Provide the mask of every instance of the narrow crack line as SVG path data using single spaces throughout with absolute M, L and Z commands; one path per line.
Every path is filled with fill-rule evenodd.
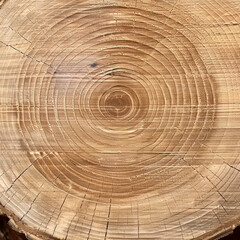
M 61 173 L 59 173 L 52 182 L 51 185 L 52 183 L 55 187 L 55 185 L 54 185 L 57 180 L 61 175 Z
M 222 197 L 225 202 L 227 202 L 226 198 L 218 191 L 220 190 L 217 190 L 218 194 Z M 215 186 L 215 188 L 216 188 L 216 187 Z
M 225 202 L 227 202 L 227 201 L 224 196 L 220 193 L 216 185 L 206 176 L 206 178 L 213 186 L 219 195 L 222 197 Z
M 236 171 L 240 172 L 240 169 L 238 169 L 226 162 L 226 159 L 220 155 L 216 153 L 209 147 L 210 149 L 210 152 L 214 154 L 216 156 L 222 159 L 224 164 L 225 164 L 231 168 L 235 169 Z M 203 144 L 201 145 L 207 147 L 208 147 L 207 145 Z
M 5 207 L 6 209 L 6 207 L 11 200 L 16 194 L 18 192 L 15 191 L 12 195 L 7 197 L 7 200 L 5 204 L 2 205 Z
M 222 159 L 224 164 L 225 164 L 231 168 L 235 169 L 236 171 L 240 172 L 240 169 L 238 169 L 226 162 L 226 159 L 220 155 L 216 153 L 209 147 L 210 148 L 210 152 L 214 154 L 216 156 Z M 201 144 L 206 147 L 208 147 L 204 144 Z M 214 174 L 216 177 L 218 176 Z M 212 172 L 210 169 L 209 170 Z M 219 176 L 218 178 L 220 179 Z
M 1 43 L 7 47 L 9 47 L 18 52 L 24 56 L 33 60 L 39 63 L 41 63 L 45 65 L 54 70 L 54 73 L 57 71 L 56 68 L 53 67 L 44 61 L 40 60 L 37 59 L 25 53 L 13 46 L 9 44 L 7 44 L 2 41 L 0 41 L 0 43 Z
M 220 204 L 226 213 L 228 214 L 228 213 L 225 208 L 222 204 Z
M 94 212 L 92 218 L 89 230 L 87 240 L 89 240 L 90 234 L 92 229 L 92 225 L 94 220 L 95 215 L 97 206 L 97 204 L 96 202 Z
M 205 168 L 209 171 L 216 177 L 221 181 L 222 179 L 217 176 L 213 171 L 206 166 L 204 164 L 204 168 Z
M 67 240 L 70 229 L 72 225 L 73 221 L 77 215 L 79 213 L 77 212 L 76 212 L 70 223 L 68 228 L 67 231 L 66 235 L 65 240 Z
M 182 225 L 180 221 L 178 222 L 181 229 L 181 232 L 182 240 L 184 240 L 183 231 Z
M 183 158 L 180 159 L 182 160 L 187 164 L 195 171 L 204 179 L 205 177 L 193 166 L 187 161 Z
M 57 223 L 55 227 L 56 228 L 54 228 L 52 236 L 54 236 L 56 229 L 58 225 Z
M 179 1 L 180 0 L 176 0 L 176 1 L 173 5 L 172 9 L 170 11 L 169 15 L 166 17 L 170 18 L 170 16 L 171 16 L 173 11 L 176 7 Z
M 54 235 L 55 232 L 58 225 L 58 223 L 57 222 L 62 212 L 63 211 L 61 211 L 64 204 L 66 200 L 69 195 L 69 193 L 67 193 L 59 209 L 59 213 L 57 217 L 55 223 L 56 221 L 56 226 L 55 227 L 52 235 Z
M 46 230 L 50 222 L 51 221 L 56 210 L 56 207 L 51 214 L 51 215 L 46 225 L 45 226 L 45 230 Z M 40 229 L 39 227 L 38 231 Z
M 76 216 L 79 214 L 80 210 L 81 209 L 86 197 L 87 193 L 86 192 L 83 198 L 80 206 L 79 209 L 74 216 L 71 221 L 67 230 L 66 236 L 65 239 L 66 240 L 68 239 L 69 232 L 72 225 L 72 223 Z M 76 229 L 77 223 L 76 225 L 74 231 Z M 89 189 L 89 184 L 88 187 Z M 88 192 L 88 189 L 87 190 Z
M 83 198 L 80 206 L 77 212 L 77 214 L 80 213 L 81 210 L 86 198 L 87 194 L 87 193 L 89 189 L 90 184 L 89 184 L 85 194 Z M 79 218 L 78 219 L 78 220 L 75 226 L 74 230 L 76 230 L 77 226 L 78 226 Z
M 225 157 L 223 157 L 212 150 L 212 148 L 204 144 L 202 144 L 200 145 L 210 149 L 210 152 L 214 154 L 216 156 L 222 159 L 223 160 L 227 160 L 223 158 Z
M 213 187 L 216 191 L 221 197 L 226 203 L 227 201 L 223 195 L 221 194 L 216 186 L 207 176 L 205 177 L 194 167 L 187 161 L 183 158 L 181 158 L 181 159 L 196 171 L 203 179 L 207 179 L 208 181 L 209 182 L 210 182 Z
M 40 158 L 35 159 L 21 174 L 20 172 L 20 175 L 16 178 L 15 179 L 12 183 L 10 187 L 6 190 L 6 194 L 13 186 L 23 174 L 33 166 L 36 162 L 45 158 L 53 152 L 51 152 L 47 154 Z
M 224 165 L 225 164 L 231 168 L 239 172 L 240 172 L 240 169 L 237 168 L 224 161 Z
M 34 203 L 40 194 L 42 192 L 40 191 L 35 197 L 30 205 L 30 206 L 26 213 L 18 220 L 20 221 L 24 220 L 23 219 L 30 211 L 31 210 Z M 40 188 L 44 185 L 42 184 Z
M 218 220 L 220 224 L 222 224 L 217 214 L 214 210 L 215 209 L 212 210 L 214 214 Z
M 66 195 L 60 207 L 60 211 L 61 211 L 64 204 L 69 194 L 66 194 Z
M 107 238 L 108 229 L 109 225 L 110 214 L 111 212 L 112 198 L 110 200 L 109 210 L 108 215 L 106 228 L 104 240 L 108 239 Z
M 9 45 L 1 41 L 0 42 L 0 43 L 8 47 Z
M 10 26 L 9 27 L 10 29 L 16 33 L 22 38 L 26 41 L 30 43 L 33 43 L 27 39 L 21 34 L 15 30 Z

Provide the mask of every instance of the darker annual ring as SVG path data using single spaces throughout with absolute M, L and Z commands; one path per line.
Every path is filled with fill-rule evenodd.
M 99 102 L 100 109 L 102 109 L 105 116 L 106 112 L 108 116 L 106 116 L 108 119 L 109 115 L 114 118 L 119 118 L 126 117 L 130 113 L 132 108 L 138 108 L 139 106 L 138 98 L 133 90 L 123 86 L 119 85 L 112 87 L 102 94 L 102 95 Z

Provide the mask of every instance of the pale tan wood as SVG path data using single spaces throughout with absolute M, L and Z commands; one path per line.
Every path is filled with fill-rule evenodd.
M 240 158 L 240 80 L 240 54 L 239 0 L 135 0 L 105 0 L 101 1 L 91 0 L 41 0 L 1 1 L 0 18 L 0 142 L 0 195 L 1 211 L 9 216 L 14 226 L 34 239 L 101 240 L 139 239 L 146 240 L 172 239 L 209 239 L 218 236 L 239 224 L 240 208 Z

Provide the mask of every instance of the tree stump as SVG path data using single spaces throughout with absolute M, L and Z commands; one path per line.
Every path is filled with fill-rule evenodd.
M 0 120 L 1 141 L 0 178 L 0 194 L 1 212 L 9 217 L 15 227 L 32 239 L 102 240 L 214 239 L 230 230 L 240 223 L 240 117 L 240 47 L 239 0 L 101 0 L 40 0 L 2 0 L 0 12 Z

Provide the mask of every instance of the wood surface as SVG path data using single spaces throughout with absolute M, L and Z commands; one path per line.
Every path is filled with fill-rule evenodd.
M 68 0 L 2 0 L 0 12 L 0 194 L 1 212 L 9 217 L 13 226 L 33 239 L 98 240 L 146 240 L 213 239 L 230 230 L 240 223 L 240 27 L 240 0 Z

